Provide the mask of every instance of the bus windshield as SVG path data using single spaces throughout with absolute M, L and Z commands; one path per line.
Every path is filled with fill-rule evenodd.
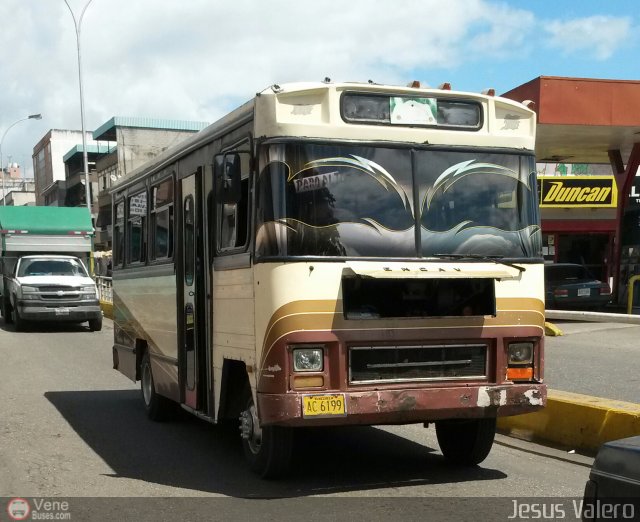
M 257 221 L 256 254 L 262 256 L 396 257 L 401 258 L 475 254 L 508 258 L 539 258 L 542 254 L 536 190 L 535 160 L 532 155 L 488 150 L 422 149 L 307 143 L 265 144 L 260 151 L 260 171 L 257 182 Z

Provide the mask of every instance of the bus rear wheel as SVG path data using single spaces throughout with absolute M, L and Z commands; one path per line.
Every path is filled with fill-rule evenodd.
M 493 444 L 496 430 L 496 418 L 486 418 L 482 419 L 461 419 L 436 421 L 436 434 L 440 448 L 445 458 L 450 462 L 461 465 L 472 466 L 481 463 L 489 454 Z
M 279 426 L 260 426 L 256 408 L 250 390 L 245 402 L 246 408 L 240 413 L 240 430 L 245 457 L 249 465 L 250 469 L 265 479 L 272 479 L 281 477 L 287 473 L 291 461 L 293 442 L 293 429 Z
M 141 392 L 147 415 L 151 420 L 160 422 L 170 418 L 175 410 L 174 406 L 170 400 L 156 393 L 155 388 L 150 361 L 149 351 L 146 351 L 141 362 L 140 373 L 141 379 Z

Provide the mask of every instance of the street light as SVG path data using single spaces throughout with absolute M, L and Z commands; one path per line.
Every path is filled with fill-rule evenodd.
M 70 12 L 73 19 L 76 35 L 77 46 L 78 66 L 79 88 L 80 100 L 81 122 L 83 153 L 83 165 L 85 177 L 85 185 L 86 201 L 90 220 L 92 214 L 91 210 L 90 187 L 88 164 L 88 158 L 86 141 L 85 128 L 84 101 L 83 91 L 82 72 L 81 49 L 81 25 L 85 12 L 92 0 L 88 0 L 77 20 L 67 0 L 64 1 Z
M 5 137 L 10 129 L 14 126 L 19 123 L 30 119 L 34 119 L 38 120 L 42 119 L 42 114 L 33 114 L 26 117 L 18 120 L 11 124 L 5 131 L 2 136 L 0 140 L 0 171 L 2 175 L 2 190 L 3 206 L 7 205 L 6 204 L 5 196 L 5 176 L 4 165 L 2 155 L 2 145 L 4 141 Z

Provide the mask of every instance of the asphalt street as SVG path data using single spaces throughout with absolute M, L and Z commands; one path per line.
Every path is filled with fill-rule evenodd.
M 165 505 L 161 498 L 277 499 L 289 502 L 282 508 L 290 515 L 305 506 L 324 512 L 319 498 L 334 497 L 331 505 L 343 505 L 345 512 L 357 508 L 369 520 L 384 519 L 383 514 L 410 507 L 393 499 L 430 499 L 432 511 L 457 515 L 450 520 L 465 520 L 463 514 L 471 517 L 484 503 L 504 518 L 513 498 L 568 499 L 582 497 L 591 459 L 498 435 L 493 451 L 484 463 L 475 468 L 454 468 L 445 462 L 438 449 L 433 427 L 426 429 L 422 425 L 307 430 L 298 434 L 295 463 L 291 477 L 275 482 L 262 481 L 246 469 L 236 428 L 214 426 L 185 414 L 173 422 L 159 424 L 146 419 L 138 386 L 111 368 L 112 321 L 106 320 L 103 332 L 90 332 L 86 326 L 50 326 L 17 333 L 0 321 L 0 497 L 119 498 L 123 497 L 158 499 L 153 505 L 170 513 L 178 504 Z M 594 336 L 594 331 L 571 334 L 548 342 L 548 367 L 566 363 L 565 353 L 579 353 L 585 339 Z M 91 519 L 110 511 L 102 504 L 84 505 Z M 577 373 L 559 368 L 548 368 L 549 377 L 559 383 L 563 375 Z M 248 519 L 260 516 L 264 508 L 258 502 L 250 504 Z M 217 505 L 221 513 L 237 511 L 239 503 Z M 128 506 L 142 521 L 151 511 Z M 632 340 L 633 332 L 628 329 L 615 329 L 616 334 Z M 370 499 L 372 502 L 352 505 L 334 503 Z M 488 503 L 480 499 L 492 498 L 496 502 Z M 464 503 L 475 498 L 480 504 Z M 580 342 L 574 346 L 569 341 L 573 338 Z M 610 338 L 611 332 L 598 334 Z

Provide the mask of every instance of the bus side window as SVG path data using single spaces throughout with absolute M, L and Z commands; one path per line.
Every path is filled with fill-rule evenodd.
M 238 203 L 226 203 L 222 202 L 218 203 L 218 249 L 221 251 L 236 250 L 247 245 L 248 234 L 249 214 L 249 173 L 250 155 L 245 152 L 240 152 L 241 173 L 240 194 Z M 218 179 L 217 187 L 222 187 L 222 181 Z
M 147 193 L 145 191 L 135 194 L 129 198 L 129 209 L 126 238 L 127 248 L 127 263 L 143 263 L 146 259 L 146 246 L 147 242 L 146 229 L 147 199 Z
M 122 267 L 124 263 L 124 201 L 119 201 L 115 207 L 115 223 L 113 229 L 113 267 Z
M 174 224 L 173 185 L 173 179 L 170 178 L 151 188 L 151 196 L 150 225 L 149 233 L 150 235 L 151 251 L 150 256 L 152 260 L 156 260 L 169 259 L 173 257 L 173 228 Z

